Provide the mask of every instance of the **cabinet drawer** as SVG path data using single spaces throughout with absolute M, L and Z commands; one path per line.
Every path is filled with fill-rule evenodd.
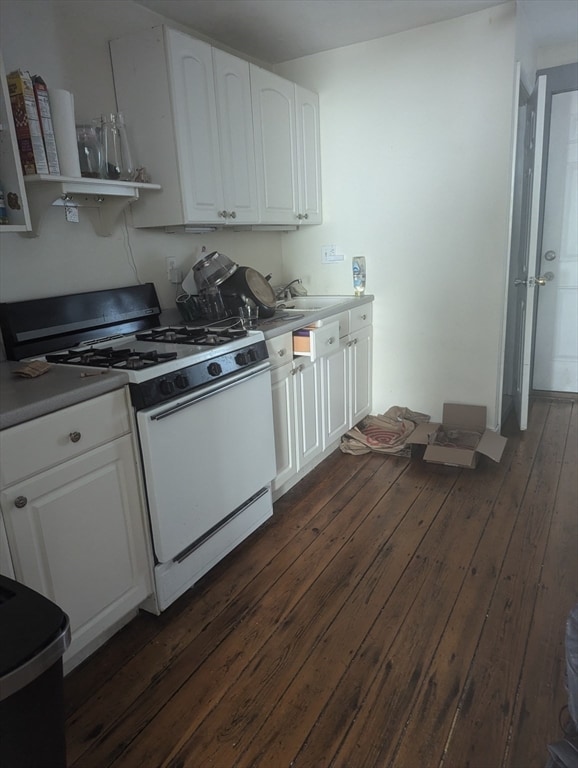
M 314 360 L 333 351 L 339 345 L 339 322 L 336 320 L 317 328 L 305 328 L 293 333 L 293 351 L 295 355 L 300 355 L 309 357 Z
M 0 487 L 4 487 L 79 455 L 97 446 L 130 432 L 129 406 L 125 389 L 120 389 L 76 405 L 65 408 L 0 432 L 0 447 L 2 458 L 0 473 Z
M 273 368 L 283 365 L 292 359 L 293 353 L 293 340 L 292 333 L 289 332 L 267 340 L 266 343 L 271 364 Z
M 371 324 L 372 322 L 372 303 L 367 303 L 362 305 L 358 308 L 349 310 L 349 332 L 351 333 L 356 331 L 361 328 Z
M 350 324 L 349 311 L 343 311 L 330 318 L 337 321 L 339 325 L 339 337 L 341 338 L 345 337 L 349 334 L 350 330 Z

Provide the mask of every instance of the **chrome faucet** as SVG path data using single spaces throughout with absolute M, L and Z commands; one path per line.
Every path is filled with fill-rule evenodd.
M 275 295 L 277 300 L 288 299 L 292 298 L 292 294 L 290 288 L 294 283 L 301 284 L 302 282 L 301 278 L 297 278 L 288 283 L 287 285 L 277 291 Z

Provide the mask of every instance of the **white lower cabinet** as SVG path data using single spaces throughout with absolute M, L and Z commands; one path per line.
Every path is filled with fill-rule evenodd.
M 299 359 L 272 370 L 273 410 L 277 471 L 273 486 L 274 493 L 297 476 L 299 472 L 319 455 L 323 449 L 322 437 L 321 382 L 321 369 L 319 361 L 305 361 Z
M 322 403 L 321 380 L 321 358 L 314 361 L 301 359 L 294 362 L 294 385 L 295 399 L 297 466 L 298 471 L 318 456 L 323 451 L 322 436 Z
M 367 326 L 349 335 L 347 342 L 350 392 L 349 401 L 349 410 L 348 427 L 350 428 L 370 413 L 371 405 L 372 359 L 372 326 Z
M 340 343 L 332 353 L 323 358 L 323 389 L 324 397 L 323 401 L 324 417 L 323 444 L 325 448 L 339 440 L 349 427 L 350 395 L 349 372 L 349 361 L 350 349 L 345 339 L 340 339 Z
M 99 645 L 151 592 L 150 572 L 141 493 L 132 434 L 117 435 L 119 422 L 106 422 L 123 405 L 128 408 L 123 390 L 119 390 L 1 432 L 3 454 L 12 455 L 27 435 L 35 435 L 35 445 L 43 447 L 46 465 L 4 488 L 0 496 L 1 506 L 16 579 L 54 601 L 68 614 L 71 624 L 72 642 L 63 660 L 68 671 Z M 92 417 L 98 417 L 94 431 L 106 436 L 101 424 L 108 424 L 111 439 L 96 446 L 91 442 L 90 423 Z M 61 449 L 74 455 L 53 464 Z M 83 424 L 81 431 L 73 428 L 79 423 Z M 23 472 L 32 470 L 30 462 Z
M 318 328 L 304 329 L 305 333 L 298 333 L 294 346 L 296 357 L 284 363 L 291 347 L 285 335 L 268 341 L 269 354 L 273 366 L 272 375 L 273 403 L 277 472 L 273 485 L 273 498 L 277 499 L 310 471 L 322 459 L 336 448 L 342 435 L 371 412 L 372 350 L 372 321 L 371 304 L 364 304 L 358 309 L 327 318 Z

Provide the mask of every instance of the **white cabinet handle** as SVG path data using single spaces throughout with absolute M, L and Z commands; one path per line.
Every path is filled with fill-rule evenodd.
M 69 433 L 69 437 L 71 441 L 71 442 L 76 443 L 80 441 L 81 437 L 81 433 L 77 431 L 76 431 Z
M 368 315 L 365 314 L 361 315 L 361 319 L 364 320 L 368 319 L 367 318 L 367 316 Z

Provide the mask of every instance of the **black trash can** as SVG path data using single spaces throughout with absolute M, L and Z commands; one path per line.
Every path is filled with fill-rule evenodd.
M 7 577 L 0 576 L 0 765 L 5 768 L 66 768 L 65 720 L 63 698 L 63 670 L 62 657 L 70 642 L 70 630 L 68 617 L 57 605 L 33 590 Z

